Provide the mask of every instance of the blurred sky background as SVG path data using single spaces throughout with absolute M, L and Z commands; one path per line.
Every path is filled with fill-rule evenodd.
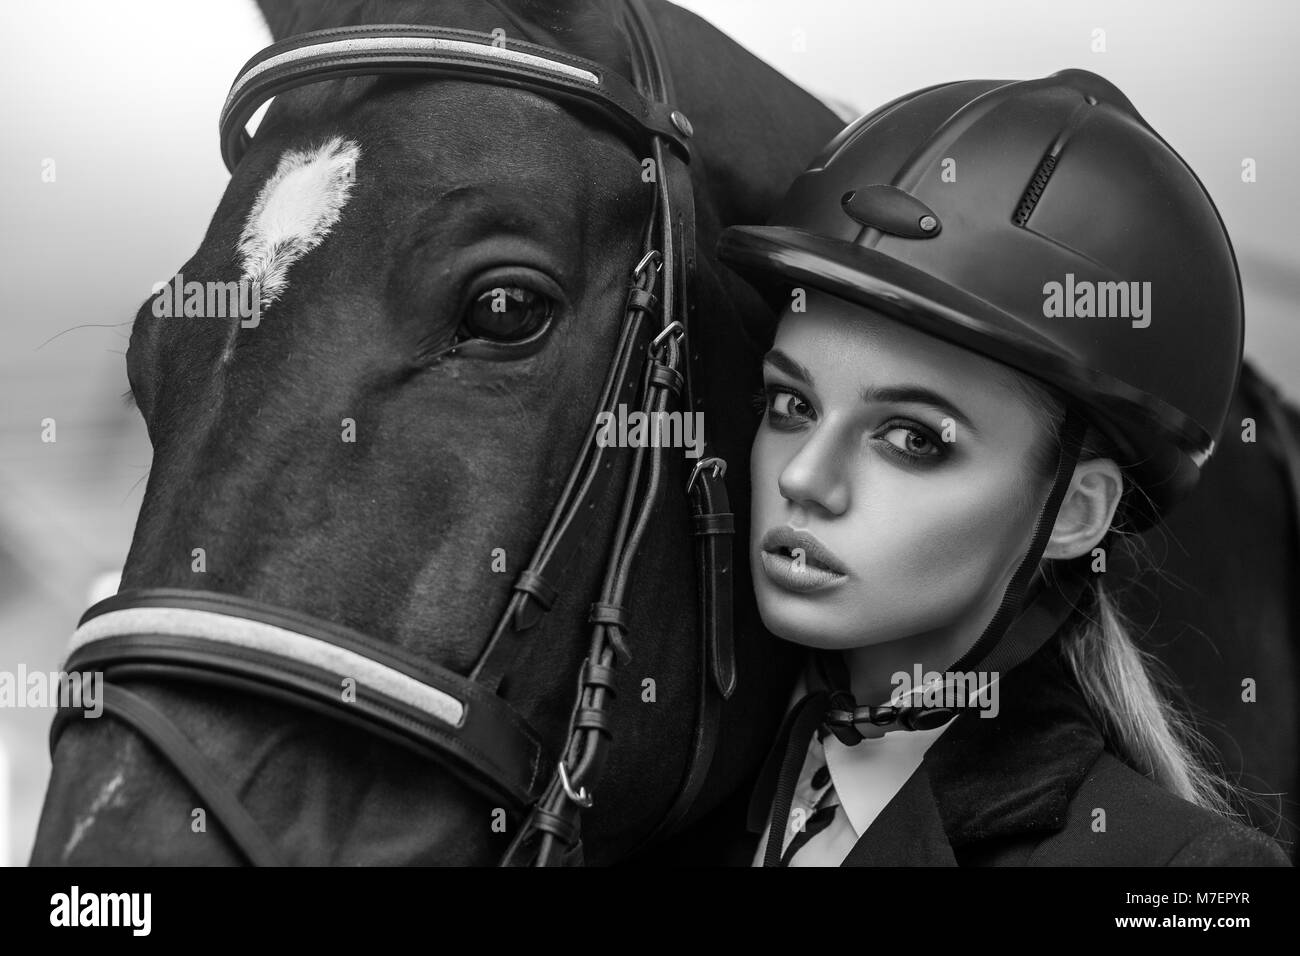
M 238 67 L 271 39 L 251 0 L 130 0 L 124 3 L 64 0 L 46 4 L 0 3 L 0 289 L 0 671 L 56 669 L 77 618 L 93 595 L 108 589 L 125 556 L 149 463 L 149 445 L 138 415 L 123 404 L 128 323 L 154 283 L 166 280 L 196 249 L 228 180 L 217 147 L 217 114 Z M 691 0 L 683 3 L 808 89 L 866 111 L 910 90 L 951 79 L 1040 77 L 1069 66 L 1090 69 L 1115 82 L 1198 174 L 1221 209 L 1237 251 L 1246 285 L 1247 355 L 1293 397 L 1300 396 L 1300 340 L 1291 311 L 1300 294 L 1300 249 L 1288 225 L 1300 209 L 1300 178 L 1286 167 L 1298 153 L 1300 5 L 1290 0 L 1150 0 L 1127 2 L 920 0 Z M 0 709 L 0 864 L 27 861 L 49 769 L 46 738 L 52 710 Z M 41 442 L 42 419 L 57 421 L 57 443 Z M 1241 162 L 1256 159 L 1258 182 L 1242 183 Z M 1105 30 L 1106 52 L 1092 52 L 1095 29 Z M 43 182 L 44 163 L 53 159 L 55 180 Z

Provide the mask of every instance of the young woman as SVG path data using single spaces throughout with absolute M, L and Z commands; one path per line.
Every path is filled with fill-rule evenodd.
M 749 809 L 756 865 L 1286 865 L 1277 843 L 1233 820 L 1226 786 L 1197 760 L 1189 729 L 1158 691 L 1105 585 L 1108 561 L 1132 534 L 1156 523 L 1194 484 L 1223 429 L 1242 354 L 1241 290 L 1232 249 L 1216 210 L 1197 178 L 1115 87 L 1091 73 L 1073 70 L 1030 82 L 971 81 L 934 87 L 903 97 L 847 127 L 795 183 L 770 226 L 727 229 L 718 253 L 786 303 L 764 367 L 763 416 L 752 454 L 753 536 L 750 556 L 761 615 L 774 634 L 810 647 L 809 664 Z

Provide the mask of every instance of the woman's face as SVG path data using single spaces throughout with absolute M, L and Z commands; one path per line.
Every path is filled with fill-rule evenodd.
M 760 613 L 767 627 L 780 637 L 815 647 L 845 649 L 922 636 L 934 647 L 968 633 L 971 644 L 992 616 L 1015 569 L 1027 551 L 1047 481 L 1032 476 L 1032 451 L 1044 437 L 1032 408 L 1010 382 L 1011 372 L 994 362 L 839 299 L 809 291 L 806 312 L 783 314 L 773 348 L 764 359 L 766 409 L 752 453 L 753 535 L 750 555 Z

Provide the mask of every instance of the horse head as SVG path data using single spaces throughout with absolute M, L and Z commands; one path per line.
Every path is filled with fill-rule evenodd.
M 478 679 L 489 640 L 510 643 L 509 663 L 467 708 L 477 715 L 499 698 L 549 757 L 530 772 L 549 781 L 573 724 L 594 632 L 622 645 L 613 685 L 601 733 L 609 742 L 580 831 L 588 862 L 613 862 L 660 834 L 670 811 L 678 827 L 715 806 L 757 767 L 793 677 L 789 655 L 760 628 L 744 560 L 724 568 L 734 600 L 734 689 L 714 686 L 730 663 L 709 660 L 687 483 L 696 462 L 680 447 L 665 453 L 626 579 L 622 619 L 603 619 L 591 609 L 610 572 L 610 542 L 624 537 L 634 451 L 610 458 L 603 493 L 586 502 L 562 589 L 522 582 L 590 439 L 660 194 L 665 166 L 590 108 L 524 85 L 469 76 L 372 73 L 305 83 L 276 95 L 195 253 L 177 272 L 185 283 L 251 283 L 258 309 L 248 319 L 165 314 L 158 292 L 139 308 L 126 361 L 132 390 L 154 448 L 148 485 L 123 573 L 122 593 L 181 589 L 209 610 L 228 600 L 369 637 L 390 662 Z M 484 863 L 500 859 L 523 823 L 522 811 L 398 740 L 283 699 L 138 668 L 125 683 L 133 699 L 169 723 L 272 844 L 279 860 L 301 863 Z M 734 464 L 727 486 L 739 541 L 748 534 L 747 454 L 756 421 L 748 401 L 759 382 L 754 323 L 771 322 L 770 307 L 712 257 L 718 231 L 733 222 L 762 222 L 789 182 L 841 124 L 825 107 L 695 16 L 661 1 L 646 4 L 677 110 L 689 120 L 688 189 L 694 192 L 694 277 L 687 290 L 692 318 L 680 369 L 709 435 L 709 454 Z M 241 859 L 230 825 L 135 728 L 111 716 L 62 727 L 33 863 L 210 863 Z M 265 4 L 275 39 L 330 27 L 391 23 L 433 24 L 585 58 L 631 86 L 641 73 L 620 4 L 503 2 Z M 696 765 L 704 721 L 712 723 L 707 779 Z M 519 633 L 493 631 L 513 614 Z M 688 782 L 694 799 L 675 812 Z M 265 614 L 251 633 L 273 629 Z

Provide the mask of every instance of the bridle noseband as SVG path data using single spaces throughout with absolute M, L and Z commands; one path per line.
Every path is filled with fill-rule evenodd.
M 280 863 L 277 848 L 194 744 L 161 711 L 120 684 L 133 679 L 177 679 L 236 689 L 290 702 L 351 722 L 445 766 L 486 798 L 514 810 L 522 819 L 502 864 L 581 863 L 580 814 L 589 806 L 609 744 L 616 667 L 630 659 L 627 601 L 633 564 L 665 484 L 669 449 L 663 446 L 619 447 L 598 443 L 596 416 L 547 526 L 475 666 L 467 677 L 436 666 L 365 634 L 297 612 L 217 592 L 168 589 L 125 590 L 87 610 L 73 639 L 66 670 L 103 670 L 105 710 L 151 741 L 195 790 L 251 863 Z M 688 119 L 675 108 L 656 31 L 640 0 L 630 0 L 621 8 L 632 49 L 634 84 L 598 63 L 532 43 L 463 30 L 405 25 L 349 27 L 303 34 L 269 46 L 243 66 L 220 115 L 222 155 L 232 171 L 250 145 L 245 123 L 265 100 L 295 87 L 342 77 L 383 74 L 450 77 L 524 89 L 595 112 L 656 164 L 656 198 L 645 228 L 644 252 L 631 271 L 626 307 L 598 410 L 611 413 L 622 403 L 649 413 L 701 409 L 692 384 L 689 338 L 695 248 Z M 617 471 L 627 477 L 600 592 L 590 606 L 591 637 L 563 745 L 555 752 L 498 693 L 524 637 L 554 607 L 580 550 L 589 548 L 596 503 L 606 496 Z M 678 827 L 701 790 L 715 748 L 721 705 L 736 686 L 732 647 L 731 538 L 734 528 L 724 482 L 725 462 L 708 453 L 707 445 L 686 483 L 694 521 L 700 607 L 699 699 L 689 761 L 671 808 L 646 841 Z M 51 751 L 68 724 L 80 711 L 62 709 L 51 730 Z

